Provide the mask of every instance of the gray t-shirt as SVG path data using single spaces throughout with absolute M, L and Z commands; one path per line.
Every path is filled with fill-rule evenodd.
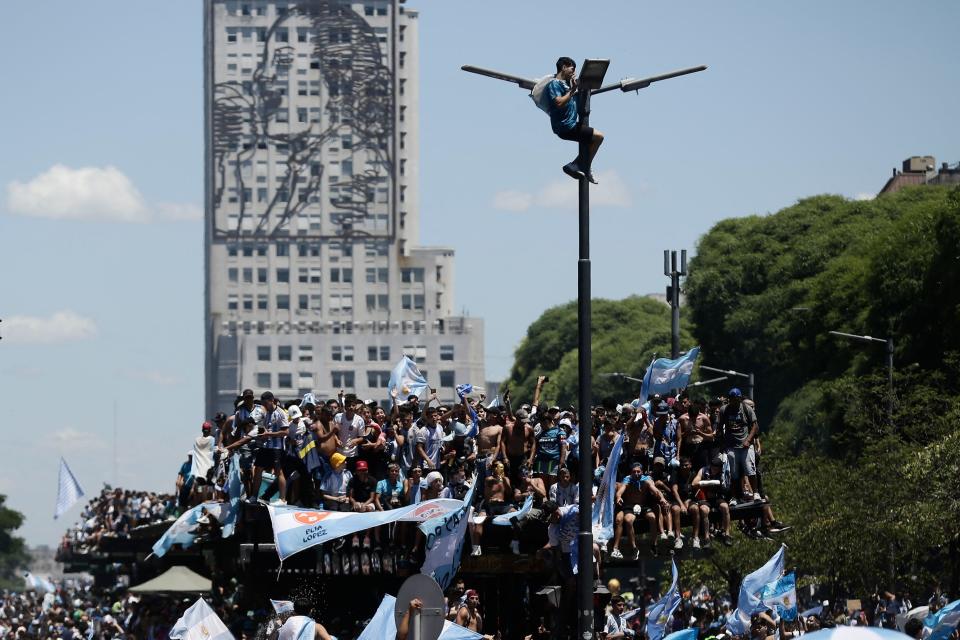
M 739 407 L 735 409 L 730 405 L 726 406 L 721 415 L 721 422 L 723 426 L 725 443 L 728 448 L 744 448 L 752 426 L 757 420 L 754 409 L 742 402 Z

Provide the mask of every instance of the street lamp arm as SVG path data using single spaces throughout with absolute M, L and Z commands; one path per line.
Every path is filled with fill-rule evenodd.
M 733 370 L 726 370 L 718 368 L 711 367 L 704 365 L 700 365 L 700 369 L 718 373 L 726 374 L 728 376 L 736 376 L 744 378 L 749 378 L 750 374 L 741 373 Z
M 831 330 L 828 334 L 834 335 L 864 342 L 870 342 L 886 344 L 889 340 L 877 338 L 867 335 L 860 335 Z
M 624 79 L 617 83 L 601 87 L 593 91 L 594 94 L 610 91 L 615 89 L 619 89 L 624 92 L 637 90 L 648 87 L 655 82 L 703 71 L 707 69 L 706 65 L 695 66 L 641 79 L 631 78 Z
M 532 90 L 536 84 L 535 80 L 501 72 L 482 68 L 470 65 L 464 65 L 460 68 L 465 71 L 509 82 L 517 84 L 520 88 Z
M 722 376 L 714 378 L 695 382 L 688 385 L 690 387 L 694 387 L 703 386 L 728 379 L 728 376 Z

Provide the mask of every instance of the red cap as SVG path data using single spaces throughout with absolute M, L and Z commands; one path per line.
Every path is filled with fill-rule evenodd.
M 476 590 L 470 589 L 468 589 L 464 594 L 465 598 L 468 598 L 475 597 L 479 598 L 479 595 Z
M 211 422 L 207 421 L 205 421 L 202 425 L 202 430 L 212 430 L 213 426 Z
M 364 471 L 368 470 L 368 465 L 366 461 L 361 460 L 356 463 L 355 469 L 358 471 L 364 470 Z

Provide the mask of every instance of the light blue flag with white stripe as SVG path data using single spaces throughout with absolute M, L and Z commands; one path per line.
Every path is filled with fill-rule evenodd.
M 392 396 L 392 391 L 396 389 L 399 397 L 404 399 L 409 395 L 414 394 L 422 398 L 428 387 L 426 379 L 420 372 L 413 360 L 407 356 L 403 356 L 393 369 L 388 384 L 388 390 Z
M 54 593 L 56 589 L 55 585 L 49 580 L 35 575 L 28 571 L 24 573 L 24 579 L 27 585 L 27 589 L 43 593 Z
M 928 620 L 932 622 L 930 634 L 925 640 L 947 640 L 960 624 L 960 600 L 955 600 L 933 614 L 927 617 L 924 622 L 925 626 Z
M 271 604 L 274 609 L 276 614 L 280 615 L 286 613 L 290 613 L 294 612 L 294 604 L 292 601 L 284 600 L 276 600 L 270 599 Z
M 692 627 L 670 633 L 662 640 L 697 640 L 698 634 L 698 628 Z
M 760 593 L 760 598 L 765 606 L 774 611 L 780 617 L 789 622 L 796 620 L 798 611 L 797 606 L 797 598 L 795 584 L 795 574 L 791 572 L 785 575 L 777 581 L 766 585 Z
M 646 402 L 650 394 L 658 393 L 662 395 L 667 394 L 674 389 L 682 389 L 687 387 L 694 365 L 699 354 L 700 347 L 695 347 L 679 358 L 675 359 L 660 358 L 655 360 L 648 368 L 644 376 L 641 388 L 640 402 Z
M 61 456 L 60 463 L 58 485 L 58 494 L 54 518 L 56 519 L 71 508 L 80 498 L 84 496 L 84 492 L 63 458 Z
M 749 632 L 751 615 L 768 609 L 759 596 L 765 585 L 777 582 L 784 574 L 785 551 L 786 547 L 782 545 L 780 549 L 760 568 L 747 576 L 743 579 L 738 600 L 738 607 L 730 615 L 726 623 L 727 628 L 733 635 L 743 635 Z
M 152 550 L 154 555 L 161 557 L 175 544 L 179 544 L 184 548 L 190 547 L 194 543 L 199 518 L 203 509 L 212 506 L 208 503 L 202 503 L 183 513 L 154 544 Z
M 452 581 L 460 566 L 463 547 L 466 537 L 467 525 L 473 514 L 472 507 L 475 492 L 478 482 L 474 474 L 470 487 L 464 497 L 463 506 L 453 512 L 421 523 L 419 527 L 425 538 L 426 548 L 425 559 L 421 567 L 421 573 L 432 576 L 444 591 Z
M 213 610 L 201 597 L 186 610 L 181 618 L 174 624 L 169 633 L 169 638 L 177 640 L 234 640 L 234 638 L 218 615 Z
M 533 506 L 533 495 L 528 495 L 519 511 L 502 514 L 493 518 L 492 525 L 509 526 L 513 518 L 517 518 L 517 520 L 521 520 L 528 516 Z
M 625 432 L 619 436 L 611 450 L 593 505 L 592 516 L 592 524 L 594 540 L 601 544 L 613 538 L 615 511 L 616 478 Z
M 665 629 L 675 610 L 682 600 L 678 588 L 678 572 L 675 561 L 671 560 L 672 570 L 672 579 L 670 587 L 663 597 L 647 609 L 647 633 L 649 640 L 660 640 L 664 637 Z
M 239 457 L 234 457 L 230 462 L 230 469 L 227 482 L 228 503 L 222 529 L 222 537 L 227 538 L 233 535 L 238 517 L 241 503 L 245 491 L 241 476 Z

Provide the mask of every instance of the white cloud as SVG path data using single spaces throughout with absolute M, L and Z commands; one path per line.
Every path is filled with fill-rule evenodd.
M 95 336 L 97 332 L 96 324 L 92 319 L 84 317 L 70 310 L 64 310 L 55 313 L 48 317 L 24 316 L 13 316 L 5 318 L 0 327 L 4 340 L 10 343 L 31 344 L 48 344 L 77 341 L 91 338 Z
M 551 182 L 535 192 L 527 192 L 512 190 L 501 191 L 494 195 L 493 206 L 499 210 L 519 212 L 535 208 L 566 208 L 576 211 L 578 199 L 578 182 L 569 178 L 562 178 Z M 591 186 L 591 206 L 628 207 L 633 203 L 630 190 L 617 171 L 608 170 L 596 173 L 598 184 Z
M 859 201 L 865 201 L 872 200 L 877 196 L 872 193 L 859 193 L 854 196 L 854 200 Z
M 10 213 L 31 217 L 65 220 L 102 221 L 133 223 L 142 223 L 157 220 L 194 220 L 202 218 L 202 209 L 193 203 L 159 203 L 154 206 L 148 204 L 131 180 L 121 171 L 114 166 L 73 168 L 57 164 L 26 182 L 12 181 L 7 186 L 7 208 Z

